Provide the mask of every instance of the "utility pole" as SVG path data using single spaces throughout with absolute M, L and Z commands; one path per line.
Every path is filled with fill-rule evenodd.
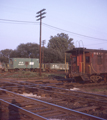
M 65 54 L 65 74 L 66 72 L 66 52 Z
M 40 15 L 35 16 L 39 19 L 37 19 L 37 21 L 40 20 L 40 47 L 39 56 L 40 66 L 40 70 L 39 73 L 41 77 L 41 35 L 42 23 L 42 19 L 46 17 L 42 15 L 46 14 L 46 12 L 42 12 L 46 10 L 47 9 L 43 9 L 39 11 L 36 13 Z M 38 17 L 39 17 L 40 18 L 38 18 Z
M 44 45 L 46 41 L 47 40 L 43 40 L 42 43 L 43 47 L 42 52 L 42 63 L 44 63 Z

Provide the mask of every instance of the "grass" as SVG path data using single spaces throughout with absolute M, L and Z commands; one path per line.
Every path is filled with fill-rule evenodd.
M 2 78 L 36 78 L 34 77 L 39 78 L 43 78 L 56 79 L 63 79 L 65 76 L 65 74 L 61 73 L 63 74 L 49 73 L 42 72 L 41 76 L 40 77 L 39 72 L 23 71 L 19 71 L 17 72 L 12 72 L 14 73 L 7 72 L 1 73 L 0 76 Z
M 95 88 L 90 91 L 95 92 L 101 92 L 107 90 L 107 87 L 103 88 L 105 87 L 101 88 Z
M 102 92 L 107 91 L 107 87 L 98 87 L 98 88 L 86 89 L 84 90 L 87 92 L 98 93 Z
M 34 78 L 35 77 L 42 78 L 49 77 L 47 75 L 42 73 L 42 76 L 39 76 L 39 73 L 37 72 L 23 71 L 17 71 L 19 72 L 9 73 L 10 72 L 6 73 L 0 74 L 0 77 L 5 78 Z

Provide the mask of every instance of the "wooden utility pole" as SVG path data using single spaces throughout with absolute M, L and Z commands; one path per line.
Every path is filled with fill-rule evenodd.
M 66 52 L 65 54 L 65 74 L 66 72 Z
M 40 70 L 39 73 L 41 77 L 41 36 L 42 24 L 42 19 L 46 17 L 42 15 L 46 14 L 46 12 L 42 12 L 46 10 L 47 9 L 43 9 L 39 11 L 36 13 L 40 15 L 35 16 L 39 19 L 37 19 L 37 21 L 40 20 L 40 45 L 39 58 L 40 66 Z M 40 18 L 38 18 L 38 17 L 39 17 Z
M 46 41 L 44 39 L 42 42 L 43 47 L 42 52 L 42 63 L 44 63 L 44 45 Z

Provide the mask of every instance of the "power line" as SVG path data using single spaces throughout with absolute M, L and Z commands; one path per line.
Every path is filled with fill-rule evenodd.
M 56 29 L 67 32 L 68 33 L 69 33 L 80 36 L 89 38 L 98 40 L 107 41 L 107 39 L 98 38 L 85 35 L 73 32 L 62 29 L 51 25 L 45 24 L 47 23 L 42 23 L 43 25 Z M 26 21 L 13 20 L 5 19 L 0 19 L 0 21 L 10 22 L 21 23 L 25 23 L 32 24 L 33 23 L 34 24 L 39 22 Z
M 104 44 L 107 42 L 107 41 L 102 43 L 90 44 L 88 44 L 85 46 L 89 45 L 87 46 L 93 45 Z
M 32 23 L 30 24 L 34 23 L 38 23 L 38 22 L 26 21 L 13 20 L 5 19 L 0 19 L 0 21 L 10 22 L 21 23 Z
M 77 33 L 76 33 L 69 31 L 56 27 L 43 23 L 44 25 L 54 28 L 64 31 L 70 33 L 81 36 L 91 38 L 99 40 L 107 41 L 107 39 L 98 38 L 85 35 L 84 35 Z

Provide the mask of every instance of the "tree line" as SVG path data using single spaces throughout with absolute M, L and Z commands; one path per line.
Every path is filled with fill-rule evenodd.
M 41 54 L 42 58 L 42 62 L 45 63 L 64 63 L 65 59 L 65 53 L 66 51 L 74 48 L 73 38 L 69 38 L 68 34 L 61 33 L 54 36 L 51 36 L 49 41 L 47 47 L 43 47 L 42 45 L 41 49 L 42 55 Z M 11 58 L 39 58 L 39 45 L 35 43 L 25 43 L 27 44 L 22 44 L 18 45 L 16 49 L 15 50 L 9 49 L 5 49 L 0 51 L 0 61 L 6 63 L 8 63 L 10 57 Z M 67 56 L 67 62 L 68 62 L 70 57 L 69 56 L 68 54 Z

